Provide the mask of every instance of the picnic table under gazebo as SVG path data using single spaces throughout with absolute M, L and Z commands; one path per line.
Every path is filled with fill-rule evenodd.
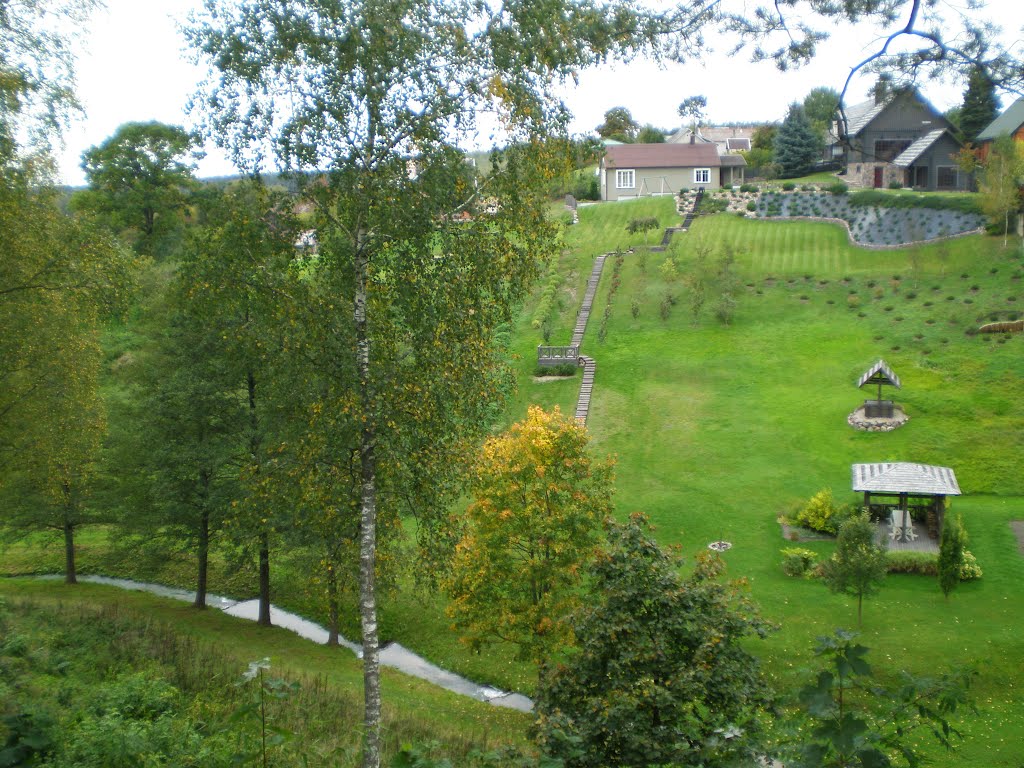
M 926 525 L 929 538 L 937 542 L 941 532 L 946 506 L 946 497 L 962 495 L 952 468 L 907 462 L 886 462 L 888 463 L 852 464 L 852 490 L 864 494 L 864 506 L 874 519 L 890 523 L 892 540 L 906 542 L 917 538 L 913 525 L 915 518 Z

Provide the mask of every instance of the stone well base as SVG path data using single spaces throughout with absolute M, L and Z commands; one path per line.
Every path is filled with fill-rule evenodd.
M 892 418 L 870 418 L 865 416 L 864 407 L 859 407 L 847 417 L 847 422 L 854 428 L 863 431 L 879 431 L 884 432 L 896 430 L 910 419 L 897 404 L 894 408 L 894 414 Z

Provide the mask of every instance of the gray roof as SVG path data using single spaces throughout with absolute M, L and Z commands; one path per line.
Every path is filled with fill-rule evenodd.
M 851 136 L 855 136 L 862 130 L 876 117 L 884 110 L 889 102 L 876 103 L 873 99 L 868 101 L 846 107 L 845 112 L 847 127 L 846 135 Z
M 977 135 L 977 140 L 993 140 L 1004 134 L 1012 136 L 1024 123 L 1024 97 L 1018 99 L 982 131 Z
M 916 140 L 899 155 L 893 161 L 893 165 L 900 167 L 908 167 L 918 160 L 923 153 L 925 152 L 947 132 L 947 128 L 940 128 L 932 131 L 922 136 Z
M 741 167 L 745 167 L 747 164 L 744 158 L 740 155 L 734 155 L 731 154 L 727 155 L 722 155 L 720 158 L 722 167 L 730 166 Z
M 901 384 L 899 378 L 885 362 L 884 360 L 880 359 L 860 377 L 857 387 L 861 387 L 877 374 L 880 374 L 886 380 L 882 382 L 890 384 L 897 388 L 901 388 Z
M 893 463 L 859 464 L 852 464 L 852 490 L 856 492 L 901 493 L 943 496 L 962 495 L 952 468 L 905 462 Z

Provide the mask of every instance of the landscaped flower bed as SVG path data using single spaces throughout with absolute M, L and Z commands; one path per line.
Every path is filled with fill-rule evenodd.
M 852 239 L 860 245 L 890 247 L 954 236 L 975 232 L 984 225 L 984 219 L 980 214 L 959 210 L 944 210 L 928 208 L 893 208 L 853 204 L 849 196 L 817 192 L 805 193 L 787 193 L 768 191 L 758 197 L 752 215 L 758 218 L 819 218 L 845 221 Z

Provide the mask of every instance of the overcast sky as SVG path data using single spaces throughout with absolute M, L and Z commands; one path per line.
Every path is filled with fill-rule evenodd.
M 794 72 L 780 73 L 769 63 L 750 64 L 743 54 L 727 57 L 728 43 L 709 41 L 717 49 L 697 63 L 662 67 L 642 61 L 582 73 L 578 86 L 566 87 L 565 99 L 576 117 L 571 127 L 576 132 L 592 132 L 610 107 L 625 106 L 638 122 L 669 129 L 678 127 L 677 106 L 687 96 L 704 95 L 708 100 L 707 117 L 710 122 L 757 122 L 782 120 L 789 102 L 801 100 L 813 87 L 828 86 L 840 91 L 851 67 L 879 46 L 877 33 L 862 29 L 836 31 L 813 64 Z M 78 92 L 87 114 L 66 135 L 66 149 L 60 156 L 61 180 L 74 185 L 85 183 L 80 164 L 82 151 L 105 140 L 124 122 L 154 120 L 193 127 L 185 105 L 204 73 L 191 64 L 178 26 L 201 0 L 106 0 L 106 9 L 96 13 L 79 42 Z M 1024 59 L 1024 0 L 988 0 L 984 17 L 1000 19 L 1007 39 Z M 941 111 L 962 102 L 963 85 L 959 83 L 926 83 L 921 90 Z M 233 173 L 231 163 L 211 147 L 199 168 L 200 177 Z M 847 100 L 852 103 L 862 100 L 873 78 L 855 83 Z M 1004 108 L 1012 97 L 1003 96 Z

